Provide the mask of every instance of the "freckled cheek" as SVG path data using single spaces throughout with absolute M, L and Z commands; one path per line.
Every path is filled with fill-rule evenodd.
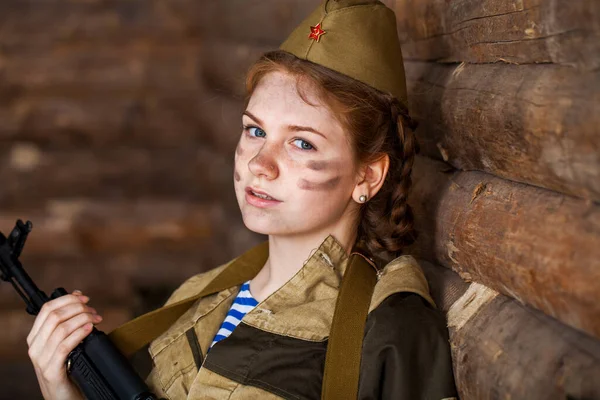
M 240 157 L 244 155 L 245 150 L 242 146 L 241 141 L 237 145 L 235 153 L 236 157 Z
M 295 187 L 293 190 L 292 202 L 294 211 L 301 214 L 306 218 L 313 221 L 323 218 L 327 218 L 333 214 L 337 214 L 340 208 L 343 208 L 346 203 L 346 193 L 339 190 L 328 191 L 318 190 L 305 190 Z
M 313 161 L 308 163 L 304 169 L 304 173 L 298 178 L 296 185 L 300 190 L 308 191 L 331 192 L 337 190 L 344 181 L 344 171 L 333 162 L 323 161 L 315 162 Z
M 245 157 L 248 153 L 247 149 L 242 145 L 241 141 L 239 141 L 235 151 L 234 160 L 234 180 L 238 183 L 241 179 L 241 171 L 243 171 L 244 165 L 248 165 L 248 160 L 245 159 Z

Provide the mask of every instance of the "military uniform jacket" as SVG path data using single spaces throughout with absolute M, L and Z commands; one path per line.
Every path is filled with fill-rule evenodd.
M 230 399 L 320 399 L 327 344 L 340 283 L 349 259 L 342 245 L 330 234 L 308 259 L 298 273 L 246 315 L 230 336 L 215 344 L 211 350 L 206 352 L 241 287 L 237 286 L 200 299 L 165 332 L 150 344 L 149 351 L 154 364 L 146 382 L 156 394 L 171 400 Z M 364 332 L 359 384 L 359 399 L 432 400 L 452 399 L 456 396 L 445 316 L 435 308 L 422 272 L 413 256 L 403 255 L 390 262 L 382 271 L 375 287 Z M 246 253 L 227 264 L 190 278 L 171 295 L 167 304 L 179 301 L 198 293 L 224 268 L 233 262 L 253 262 Z M 268 254 L 268 242 L 261 245 Z

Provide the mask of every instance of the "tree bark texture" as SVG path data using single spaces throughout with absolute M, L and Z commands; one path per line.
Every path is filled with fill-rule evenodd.
M 478 282 L 531 306 L 595 337 L 600 337 L 600 292 L 597 287 L 600 280 L 600 207 L 562 194 L 502 179 L 480 172 L 457 172 L 446 164 L 419 156 L 416 160 L 413 175 L 413 188 L 408 200 L 415 212 L 415 225 L 421 237 L 406 252 L 455 270 L 466 280 Z

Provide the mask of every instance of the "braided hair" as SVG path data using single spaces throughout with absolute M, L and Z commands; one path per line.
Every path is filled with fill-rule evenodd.
M 419 144 L 413 132 L 416 127 L 416 123 L 408 114 L 406 107 L 395 98 L 390 95 L 385 95 L 385 100 L 389 105 L 388 118 L 382 118 L 388 121 L 378 128 L 384 131 L 378 134 L 390 143 L 381 147 L 388 148 L 387 152 L 390 160 L 390 167 L 384 183 L 377 195 L 371 201 L 362 204 L 361 216 L 358 228 L 358 236 L 369 252 L 384 262 L 402 253 L 403 248 L 413 243 L 417 237 L 417 233 L 414 227 L 414 218 L 412 210 L 407 201 L 412 182 L 411 175 L 415 154 L 419 152 Z

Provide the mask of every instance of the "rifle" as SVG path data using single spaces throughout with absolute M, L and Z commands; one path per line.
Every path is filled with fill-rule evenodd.
M 157 400 L 156 396 L 150 392 L 144 381 L 135 371 L 127 359 L 115 346 L 105 333 L 98 330 L 94 327 L 92 331 L 68 356 L 66 362 L 67 373 L 88 400 Z M 44 303 L 67 294 L 66 290 L 62 287 L 55 289 L 49 297 L 38 288 L 26 272 L 18 259 L 23 249 L 26 240 L 33 227 L 31 222 L 24 223 L 19 219 L 7 239 L 0 231 L 0 276 L 2 280 L 10 282 L 26 303 L 26 311 L 32 315 L 37 315 Z

